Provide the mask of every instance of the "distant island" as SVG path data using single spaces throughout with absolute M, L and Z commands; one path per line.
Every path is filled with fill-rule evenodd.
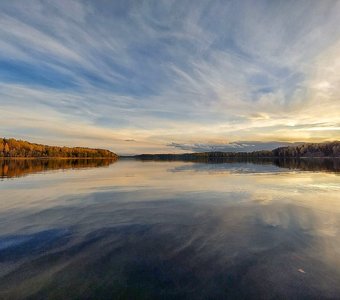
M 315 143 L 306 143 L 294 146 L 280 147 L 273 150 L 268 150 L 249 152 L 207 152 L 195 153 L 173 154 L 147 154 L 135 155 L 134 158 L 142 160 L 177 160 L 200 161 L 215 161 L 229 159 L 239 159 L 243 160 L 248 159 L 271 158 L 313 158 L 340 157 L 340 141 L 333 141 L 335 142 Z
M 11 138 L 8 139 L 4 138 L 0 138 L 0 157 L 7 158 L 17 158 L 21 157 L 26 158 L 103 158 L 118 159 L 118 155 L 108 150 L 102 149 L 97 149 L 81 147 L 65 147 L 51 146 L 39 144 L 31 143 L 26 141 L 18 140 Z

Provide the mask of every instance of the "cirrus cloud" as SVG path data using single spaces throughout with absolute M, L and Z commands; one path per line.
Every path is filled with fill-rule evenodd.
M 340 98 L 340 28 L 338 24 L 340 1 L 257 1 L 256 6 L 253 1 L 99 1 L 31 1 L 15 0 L 0 2 L 0 123 L 3 135 L 25 138 L 38 142 L 104 146 L 121 153 L 184 151 L 187 144 L 193 149 L 220 149 L 218 145 L 237 145 L 236 141 L 277 142 L 317 141 L 340 138 L 339 122 Z

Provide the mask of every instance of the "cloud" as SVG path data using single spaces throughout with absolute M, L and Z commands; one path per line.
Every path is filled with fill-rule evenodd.
M 277 142 L 275 141 L 271 142 L 245 141 L 240 141 L 238 142 L 227 143 L 221 144 L 190 144 L 170 143 L 168 146 L 176 148 L 182 150 L 192 152 L 213 152 L 217 151 L 224 152 L 248 152 L 264 150 L 272 150 L 276 148 L 285 146 L 289 146 L 300 143 Z
M 152 151 L 184 150 L 170 145 L 172 141 L 181 145 L 213 145 L 217 146 L 241 140 L 270 142 L 274 140 L 288 141 L 340 139 L 339 121 L 340 67 L 340 29 L 338 22 L 340 3 L 336 1 L 257 1 L 256 5 L 251 1 L 170 1 L 37 1 L 16 1 L 0 2 L 0 122 L 2 130 L 10 136 L 30 137 L 41 142 L 45 140 L 68 143 L 70 132 L 59 128 L 65 124 L 72 129 L 73 139 L 79 133 L 79 141 L 90 146 L 99 140 L 95 138 L 102 135 L 102 144 L 126 152 L 145 150 Z M 140 148 L 132 149 L 129 139 L 138 141 Z

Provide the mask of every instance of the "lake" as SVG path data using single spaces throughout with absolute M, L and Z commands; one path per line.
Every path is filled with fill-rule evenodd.
M 0 160 L 0 299 L 340 299 L 340 162 L 336 160 L 269 161 L 232 161 L 213 163 L 174 161 L 140 161 L 129 159 L 116 161 L 100 160 Z

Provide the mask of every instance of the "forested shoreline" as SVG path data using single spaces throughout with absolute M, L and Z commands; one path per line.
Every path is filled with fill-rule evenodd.
M 131 157 L 144 160 L 179 160 L 202 161 L 216 161 L 226 159 L 280 158 L 288 158 L 319 157 L 323 158 L 328 157 L 340 157 L 340 141 L 317 143 L 307 143 L 299 145 L 284 147 L 280 147 L 273 150 L 268 150 L 249 152 L 207 152 L 195 153 L 173 154 L 142 154 Z M 118 155 L 108 150 L 103 149 L 79 147 L 67 147 L 53 146 L 31 143 L 27 141 L 12 139 L 0 138 L 0 157 L 7 158 L 69 158 L 107 158 L 118 159 Z
M 145 160 L 177 160 L 200 161 L 216 161 L 228 159 L 242 159 L 275 158 L 302 158 L 306 157 L 313 158 L 321 157 L 319 158 L 332 157 L 340 157 L 340 141 L 333 141 L 335 142 L 319 143 L 307 143 L 295 146 L 281 147 L 272 150 L 268 150 L 249 152 L 207 152 L 195 153 L 173 154 L 143 154 L 134 156 L 134 158 Z
M 118 155 L 108 150 L 102 149 L 98 149 L 79 147 L 67 147 L 51 146 L 39 144 L 31 143 L 26 141 L 18 140 L 11 138 L 8 139 L 4 138 L 0 138 L 0 157 L 7 158 L 17 158 L 21 157 L 28 158 L 108 158 L 117 159 Z

